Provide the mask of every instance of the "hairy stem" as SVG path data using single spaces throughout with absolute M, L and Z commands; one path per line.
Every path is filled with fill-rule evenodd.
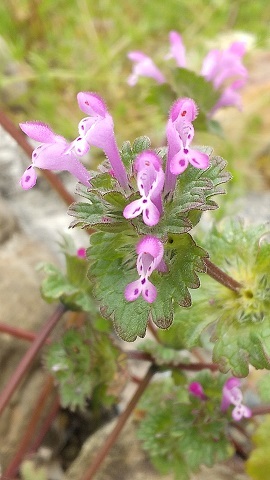
M 60 304 L 55 311 L 48 320 L 34 340 L 30 347 L 27 351 L 17 367 L 13 374 L 4 388 L 0 396 L 0 414 L 3 412 L 14 392 L 20 383 L 24 375 L 30 367 L 39 351 L 45 342 L 47 338 L 62 316 L 66 309 L 64 305 Z
M 126 408 L 119 417 L 118 421 L 114 428 L 99 451 L 98 451 L 92 464 L 85 474 L 82 478 L 82 480 L 92 480 L 111 449 L 115 443 L 118 437 L 131 414 L 137 403 L 147 387 L 150 381 L 156 370 L 153 366 L 150 366 L 146 374 L 140 383 L 135 393 L 128 404 Z
M 226 287 L 235 292 L 238 293 L 242 286 L 240 283 L 231 277 L 210 261 L 209 259 L 205 259 L 204 261 L 206 265 L 207 269 L 207 274 L 213 278 L 215 280 Z

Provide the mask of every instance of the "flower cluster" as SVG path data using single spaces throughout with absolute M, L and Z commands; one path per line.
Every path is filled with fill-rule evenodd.
M 222 90 L 221 96 L 210 112 L 210 116 L 219 108 L 230 106 L 234 106 L 241 109 L 241 100 L 239 91 L 245 84 L 247 80 L 247 70 L 242 62 L 243 57 L 245 53 L 245 43 L 238 41 L 231 44 L 227 49 L 223 50 L 214 49 L 209 52 L 204 59 L 201 70 L 200 75 L 212 84 L 215 90 Z M 128 57 L 133 63 L 133 68 L 132 73 L 128 78 L 128 84 L 133 87 L 137 82 L 140 76 L 150 77 L 160 84 L 166 83 L 166 78 L 150 57 L 146 56 L 142 51 L 132 51 L 128 53 Z M 175 31 L 171 31 L 169 34 L 170 50 L 165 59 L 173 58 L 176 62 L 177 66 L 185 69 L 187 64 L 185 48 L 183 44 L 181 36 Z
M 97 94 L 88 92 L 79 92 L 78 97 L 78 103 L 81 110 L 88 116 L 81 120 L 78 127 L 79 135 L 74 141 L 69 142 L 64 138 L 54 133 L 49 126 L 39 122 L 30 122 L 20 124 L 22 130 L 31 138 L 43 143 L 33 151 L 31 164 L 23 175 L 20 183 L 25 190 L 34 186 L 36 182 L 36 176 L 35 167 L 53 170 L 67 170 L 83 184 L 91 190 L 91 181 L 89 173 L 79 159 L 89 151 L 91 145 L 101 148 L 105 153 L 111 165 L 108 171 L 118 182 L 118 188 L 122 190 L 125 197 L 129 198 L 132 188 L 132 180 L 128 175 L 121 158 L 115 138 L 113 120 L 107 109 L 104 101 Z M 209 165 L 209 156 L 191 147 L 194 134 L 193 122 L 198 114 L 198 110 L 194 101 L 189 98 L 183 98 L 176 101 L 171 109 L 167 126 L 168 157 L 164 172 L 161 158 L 155 151 L 147 149 L 136 156 L 133 166 L 133 174 L 136 178 L 139 198 L 126 205 L 123 211 L 124 218 L 131 221 L 142 214 L 142 220 L 147 227 L 153 227 L 158 224 L 163 214 L 163 203 L 168 192 L 173 193 L 177 176 L 183 173 L 190 163 L 193 168 L 206 169 Z M 139 275 L 139 279 L 127 285 L 124 294 L 126 301 L 134 301 L 141 295 L 146 302 L 151 303 L 155 301 L 157 294 L 156 287 L 150 282 L 149 278 L 153 271 L 166 272 L 167 268 L 163 259 L 164 249 L 162 241 L 156 236 L 149 234 L 139 239 L 136 247 L 137 259 L 137 271 Z M 84 253 L 79 251 L 78 255 L 84 258 Z
M 230 405 L 234 405 L 232 412 L 232 416 L 235 421 L 240 421 L 243 417 L 248 418 L 252 417 L 252 413 L 250 409 L 242 403 L 243 399 L 243 395 L 239 387 L 241 383 L 240 379 L 234 377 L 230 377 L 225 383 L 223 387 L 222 395 L 221 410 L 226 411 Z
M 235 421 L 239 421 L 243 418 L 249 418 L 253 415 L 250 409 L 242 403 L 243 399 L 243 395 L 240 389 L 241 381 L 240 379 L 234 377 L 230 377 L 225 383 L 222 390 L 222 397 L 220 409 L 222 413 L 227 410 L 230 405 L 234 405 L 232 412 L 232 417 Z M 189 393 L 203 401 L 208 399 L 204 392 L 202 385 L 198 382 L 193 382 L 189 384 L 188 389 Z

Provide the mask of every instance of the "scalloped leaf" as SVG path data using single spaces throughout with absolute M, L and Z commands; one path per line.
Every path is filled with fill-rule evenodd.
M 203 259 L 208 257 L 208 253 L 196 244 L 190 234 L 186 233 L 181 235 L 170 235 L 169 238 L 168 249 L 172 249 L 172 255 L 170 263 L 170 270 L 167 276 L 168 280 L 171 286 L 171 294 L 176 301 L 180 306 L 187 307 L 191 305 L 191 298 L 189 289 L 197 289 L 200 285 L 200 281 L 196 272 L 204 273 L 206 269 Z
M 132 171 L 131 170 L 134 160 L 138 154 L 145 150 L 147 150 L 151 148 L 151 143 L 150 139 L 146 136 L 140 136 L 134 140 L 132 147 L 130 141 L 125 141 L 122 146 L 120 152 L 121 158 L 124 164 L 128 171 Z
M 218 323 L 213 340 L 215 340 L 215 344 L 213 352 L 213 360 L 219 367 L 222 372 L 226 373 L 231 370 L 234 376 L 247 376 L 249 372 L 249 363 L 258 369 L 270 369 L 270 315 L 268 315 L 261 324 L 249 322 L 241 324 L 234 318 L 226 318 L 222 317 Z
M 191 474 L 199 469 L 202 464 L 209 466 L 232 455 L 233 450 L 226 435 L 227 418 L 220 411 L 220 382 L 209 376 L 207 380 L 207 385 L 211 385 L 209 400 L 204 402 L 191 395 L 187 396 L 187 389 L 182 386 L 176 387 L 170 379 L 162 382 L 153 382 L 144 395 L 139 405 L 140 409 L 144 411 L 143 421 L 139 424 L 138 436 L 142 443 L 143 447 L 148 453 L 155 466 L 163 473 L 174 472 L 176 479 L 186 479 L 191 478 Z M 219 392 L 216 390 L 219 385 Z M 199 382 L 201 377 L 197 377 Z
M 88 267 L 87 262 L 79 257 L 66 254 L 67 271 L 65 275 L 53 265 L 49 264 L 44 264 L 40 266 L 46 276 L 41 285 L 41 292 L 44 299 L 48 302 L 60 301 L 71 310 L 81 310 L 93 313 L 97 308 L 92 295 L 92 287 L 87 278 L 86 274 Z
M 175 191 L 173 204 L 176 204 L 175 209 L 178 213 L 186 213 L 195 210 L 202 210 L 200 211 L 210 210 L 218 208 L 218 204 L 209 198 L 213 196 L 226 193 L 226 191 L 221 185 L 227 182 L 231 179 L 230 173 L 225 170 L 227 163 L 222 157 L 214 156 L 210 156 L 210 166 L 205 170 L 197 169 L 189 165 L 188 167 L 178 178 Z M 201 151 L 210 155 L 212 150 L 207 147 L 196 147 Z M 195 222 L 197 223 L 197 218 Z
M 192 306 L 184 312 L 180 309 L 176 309 L 174 323 L 167 334 L 160 331 L 160 336 L 165 343 L 179 348 L 184 345 L 188 348 L 206 343 L 210 349 L 208 338 L 211 330 L 211 340 L 214 344 L 213 351 L 213 360 L 224 373 L 231 371 L 234 376 L 247 376 L 250 363 L 257 369 L 270 368 L 270 244 L 259 242 L 267 231 L 267 226 L 262 227 L 258 226 L 245 230 L 241 222 L 224 222 L 219 228 L 215 227 L 204 240 L 212 255 L 211 259 L 215 262 L 226 272 L 242 284 L 244 288 L 238 293 L 234 292 L 216 282 L 212 278 L 206 277 L 201 288 L 194 292 Z
M 90 260 L 92 263 L 89 272 L 89 276 L 95 284 L 94 293 L 100 303 L 102 315 L 113 320 L 115 328 L 119 336 L 127 341 L 134 341 L 137 336 L 144 337 L 149 317 L 160 328 L 168 328 L 173 321 L 174 307 L 174 301 L 185 307 L 191 304 L 189 288 L 198 288 L 200 283 L 196 272 L 201 272 L 205 270 L 203 259 L 208 255 L 204 250 L 197 246 L 189 234 L 171 237 L 167 248 L 168 256 L 173 257 L 169 272 L 163 273 L 153 272 L 151 278 L 158 291 L 157 299 L 153 304 L 149 304 L 140 297 L 135 302 L 127 302 L 124 297 L 124 291 L 127 284 L 135 280 L 137 276 L 135 265 L 135 245 L 138 240 L 134 232 L 133 236 L 122 233 L 112 234 L 99 232 L 91 235 L 91 246 L 88 251 Z

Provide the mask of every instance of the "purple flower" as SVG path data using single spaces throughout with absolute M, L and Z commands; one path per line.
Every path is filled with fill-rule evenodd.
M 237 378 L 231 377 L 224 384 L 222 392 L 221 411 L 226 411 L 230 405 L 234 405 L 234 409 L 232 411 L 232 416 L 235 421 L 239 421 L 244 417 L 249 419 L 252 415 L 251 410 L 242 403 L 243 395 L 239 387 L 242 382 Z
M 169 54 L 164 58 L 168 59 L 173 58 L 175 59 L 178 66 L 178 67 L 185 68 L 186 66 L 186 60 L 185 47 L 182 41 L 182 37 L 176 31 L 172 31 L 169 33 L 170 49 Z
M 181 98 L 174 103 L 171 109 L 167 126 L 168 157 L 167 161 L 165 177 L 165 194 L 173 190 L 176 182 L 176 175 L 183 173 L 190 162 L 195 168 L 204 169 L 209 166 L 209 156 L 201 152 L 189 147 L 194 137 L 194 128 L 192 124 L 196 117 L 198 112 L 197 106 L 193 100 L 189 98 Z
M 164 272 L 167 270 L 163 258 L 164 248 L 162 242 L 157 237 L 148 235 L 139 241 L 136 247 L 136 253 L 138 254 L 137 263 L 137 271 L 139 275 L 139 279 L 131 283 L 126 286 L 124 294 L 127 301 L 134 301 L 142 294 L 143 299 L 149 303 L 153 303 L 156 299 L 157 293 L 156 287 L 149 281 L 149 277 L 155 269 Z
M 157 154 L 149 150 L 150 151 L 145 151 L 138 155 L 134 163 L 134 168 L 137 173 L 137 183 L 141 198 L 132 202 L 126 206 L 123 212 L 123 216 L 128 219 L 134 218 L 142 213 L 144 223 L 149 226 L 153 226 L 158 223 L 162 212 L 161 194 L 164 183 L 164 173 L 162 169 L 161 161 Z
M 201 399 L 202 400 L 206 400 L 207 398 L 207 397 L 204 392 L 202 385 L 198 382 L 192 382 L 191 384 L 190 382 L 188 389 L 191 394 Z
M 54 133 L 49 126 L 41 122 L 34 122 L 20 123 L 20 127 L 26 135 L 35 140 L 43 143 L 44 144 L 39 146 L 32 152 L 32 163 L 23 174 L 20 182 L 22 187 L 26 190 L 32 188 L 36 183 L 37 176 L 34 167 L 51 170 L 68 171 L 86 186 L 90 186 L 89 180 L 90 178 L 90 174 L 76 156 L 70 149 L 70 145 L 65 138 Z
M 242 63 L 242 59 L 245 52 L 245 44 L 242 42 L 233 42 L 227 50 L 219 50 L 215 49 L 210 51 L 205 58 L 202 66 L 201 75 L 208 81 L 212 82 L 215 89 L 223 87 L 225 88 L 221 96 L 211 113 L 224 106 L 235 106 L 240 109 L 241 105 L 240 97 L 238 90 L 243 87 L 246 82 L 248 74 L 247 70 Z
M 165 83 L 165 78 L 162 73 L 154 63 L 152 59 L 144 54 L 143 52 L 139 51 L 132 51 L 128 53 L 128 57 L 133 63 L 133 67 L 132 74 L 129 76 L 127 81 L 130 86 L 134 86 L 137 82 L 139 77 L 142 76 L 152 78 L 159 84 Z
M 106 104 L 100 96 L 94 93 L 88 92 L 80 92 L 77 97 L 80 110 L 89 115 L 89 116 L 81 120 L 79 124 L 79 136 L 73 143 L 73 147 L 78 155 L 84 155 L 88 150 L 90 145 L 96 146 L 104 151 L 110 162 L 113 170 L 113 175 L 124 189 L 128 189 L 128 181 L 126 171 L 120 156 L 115 139 L 113 119 L 107 110 Z

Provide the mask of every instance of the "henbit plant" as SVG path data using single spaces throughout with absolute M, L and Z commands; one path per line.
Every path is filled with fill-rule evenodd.
M 49 301 L 59 300 L 67 309 L 86 312 L 85 322 L 66 332 L 62 340 L 49 348 L 46 358 L 47 366 L 58 382 L 63 405 L 83 408 L 87 398 L 97 396 L 104 404 L 113 401 L 110 390 L 123 349 L 113 334 L 112 323 L 119 337 L 129 342 L 145 335 L 148 323 L 156 341 L 143 341 L 139 351 L 125 351 L 126 357 L 149 361 L 153 364 L 140 384 L 136 393 L 84 478 L 92 477 L 119 434 L 126 420 L 157 370 L 170 371 L 172 376 L 147 390 L 141 407 L 145 413 L 139 429 L 139 435 L 154 464 L 163 472 L 173 471 L 177 479 L 185 479 L 203 463 L 210 465 L 231 455 L 236 444 L 233 433 L 239 421 L 270 410 L 269 406 L 252 408 L 243 398 L 238 377 L 248 376 L 249 363 L 257 369 L 270 368 L 270 344 L 269 325 L 270 245 L 266 240 L 267 226 L 245 229 L 242 223 L 233 221 L 213 227 L 206 235 L 197 230 L 201 245 L 195 240 L 194 229 L 201 221 L 203 212 L 219 208 L 212 197 L 225 193 L 224 185 L 231 177 L 222 158 L 213 154 L 212 148 L 193 146 L 194 125 L 199 109 L 191 97 L 178 98 L 171 107 L 166 128 L 167 147 L 152 149 L 149 137 L 138 137 L 132 144 L 127 140 L 118 151 L 113 121 L 102 98 L 95 93 L 79 92 L 78 97 L 79 108 L 88 115 L 79 123 L 79 135 L 72 143 L 55 134 L 48 126 L 39 122 L 28 122 L 20 125 L 28 136 L 45 144 L 33 151 L 32 162 L 22 177 L 21 184 L 26 190 L 36 183 L 34 168 L 69 170 L 80 182 L 75 192 L 83 197 L 83 201 L 73 203 L 67 212 L 74 217 L 70 227 L 82 227 L 90 232 L 90 245 L 86 251 L 65 243 L 66 274 L 51 265 L 43 266 L 46 276 L 42 286 L 42 295 Z M 96 172 L 86 170 L 81 161 L 92 145 L 101 148 L 107 156 Z M 194 361 L 197 346 L 204 347 L 203 357 L 207 360 L 213 351 L 213 363 Z M 210 105 L 216 98 L 216 91 L 209 87 Z M 191 374 L 207 368 L 212 374 Z M 198 274 L 204 274 L 201 282 Z

